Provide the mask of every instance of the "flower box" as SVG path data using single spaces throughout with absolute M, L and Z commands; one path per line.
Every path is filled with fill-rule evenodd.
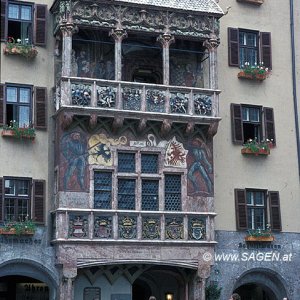
M 250 74 L 243 72 L 245 71 L 240 71 L 238 74 L 238 78 L 245 79 L 261 81 L 265 80 L 267 78 L 267 74 Z
M 238 2 L 242 2 L 258 5 L 260 5 L 264 3 L 264 0 L 237 0 Z
M 19 233 L 18 234 L 15 228 L 11 228 L 8 230 L 3 229 L 5 228 L 0 228 L 0 235 L 34 235 L 35 231 L 30 230 L 26 231 L 23 231 Z
M 270 235 L 271 236 L 247 236 L 245 237 L 245 241 L 250 242 L 270 242 L 274 241 L 274 236 Z
M 242 154 L 257 155 L 255 156 L 262 155 L 268 155 L 270 154 L 270 150 L 266 149 L 258 149 L 258 151 L 254 151 L 248 148 L 243 148 L 242 150 L 241 148 L 241 152 Z
M 12 37 L 8 37 L 7 41 L 3 49 L 3 53 L 6 55 L 18 55 L 26 57 L 28 59 L 32 59 L 36 56 L 38 52 L 35 46 L 34 46 L 30 44 L 28 39 L 24 39 L 23 42 L 21 39 L 17 39 L 17 41 Z
M 4 137 L 10 137 L 24 139 L 34 140 L 35 138 L 35 133 L 34 135 L 30 134 L 27 133 L 26 128 L 19 128 L 19 130 L 17 134 L 16 131 L 12 129 L 3 129 L 1 135 Z

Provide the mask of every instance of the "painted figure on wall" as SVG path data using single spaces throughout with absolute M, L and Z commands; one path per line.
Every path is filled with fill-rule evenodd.
M 74 186 L 79 185 L 81 190 L 85 190 L 85 179 L 86 159 L 87 155 L 86 148 L 86 142 L 84 136 L 79 132 L 73 132 L 64 136 L 63 136 L 61 145 L 62 149 L 62 153 L 67 162 L 65 173 L 63 179 L 63 185 L 65 190 L 67 190 Z
M 211 178 L 209 174 L 212 174 L 212 165 L 210 161 L 211 153 L 209 149 L 205 143 L 201 140 L 197 138 L 197 145 L 193 145 L 189 152 L 192 157 L 192 161 L 189 165 L 188 176 L 189 181 L 192 185 L 192 189 L 190 188 L 194 193 L 199 193 L 203 192 L 211 194 L 213 190 L 213 183 Z M 204 187 L 203 185 L 204 182 Z

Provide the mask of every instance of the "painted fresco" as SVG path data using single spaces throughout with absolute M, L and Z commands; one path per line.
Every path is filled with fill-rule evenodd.
M 89 148 L 88 149 L 89 154 L 89 158 L 88 160 L 89 164 L 94 164 L 106 166 L 112 166 L 113 164 L 113 159 L 111 150 L 111 146 L 126 145 L 127 143 L 127 138 L 124 136 L 122 136 L 117 139 L 110 138 L 108 137 L 104 134 L 95 134 L 90 137 L 88 143 Z
M 187 164 L 186 163 L 186 158 L 188 151 L 184 149 L 183 144 L 178 142 L 174 136 L 173 139 L 169 141 L 168 145 L 167 146 L 165 158 L 165 166 L 171 167 L 175 167 L 186 168 Z
M 188 165 L 188 172 L 187 176 L 188 180 L 188 194 L 191 195 L 197 194 L 201 195 L 212 196 L 213 192 L 213 173 L 212 152 L 209 146 L 200 138 L 196 138 L 188 147 L 189 151 L 187 159 Z
M 73 131 L 62 136 L 61 141 L 61 147 L 62 161 L 60 173 L 63 182 L 61 184 L 64 190 L 84 191 L 87 187 L 87 158 L 88 154 L 86 150 L 87 150 L 87 146 L 86 137 L 82 132 L 78 131 Z

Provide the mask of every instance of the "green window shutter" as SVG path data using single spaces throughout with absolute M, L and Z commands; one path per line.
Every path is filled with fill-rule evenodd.
M 45 194 L 45 181 L 43 180 L 33 180 L 33 220 L 38 223 L 42 224 L 45 222 L 44 218 Z
M 231 112 L 232 132 L 232 137 L 233 143 L 238 144 L 243 144 L 244 142 L 243 127 L 242 116 L 242 112 L 241 105 L 239 104 L 231 104 Z
M 236 218 L 237 230 L 247 230 L 248 228 L 247 211 L 246 192 L 244 189 L 236 189 L 234 190 L 235 194 L 235 202 Z
M 269 191 L 269 202 L 270 214 L 270 218 L 271 230 L 274 231 L 281 231 L 282 229 L 281 220 L 280 205 L 279 192 L 277 191 Z
M 275 128 L 274 117 L 274 113 L 273 108 L 264 107 L 263 109 L 264 115 L 264 120 L 265 134 L 265 138 L 273 141 L 274 146 L 276 143 Z
M 271 33 L 269 32 L 261 32 L 260 34 L 260 38 L 261 54 L 260 61 L 264 63 L 264 66 L 269 68 L 272 69 L 272 62 L 271 43 Z
M 239 33 L 238 29 L 234 28 L 228 28 L 228 60 L 229 66 L 232 66 L 239 67 Z

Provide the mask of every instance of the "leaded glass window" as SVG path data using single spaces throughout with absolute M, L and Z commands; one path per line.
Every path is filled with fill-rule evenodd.
M 118 172 L 133 173 L 136 171 L 135 162 L 135 153 L 118 153 Z
M 142 180 L 142 210 L 151 210 L 155 211 L 159 209 L 159 198 L 158 194 L 159 186 L 159 181 L 157 180 Z
M 105 209 L 111 209 L 112 189 L 112 173 L 108 172 L 98 172 L 98 171 L 94 173 L 94 208 Z
M 133 210 L 135 209 L 135 187 L 136 183 L 135 179 L 119 179 L 118 182 L 118 209 L 122 209 Z
M 152 174 L 158 173 L 158 155 L 156 154 L 142 154 L 141 157 L 141 172 L 144 173 L 154 173 Z
M 172 211 L 180 211 L 181 209 L 181 176 L 179 175 L 166 174 L 165 177 L 165 210 Z

